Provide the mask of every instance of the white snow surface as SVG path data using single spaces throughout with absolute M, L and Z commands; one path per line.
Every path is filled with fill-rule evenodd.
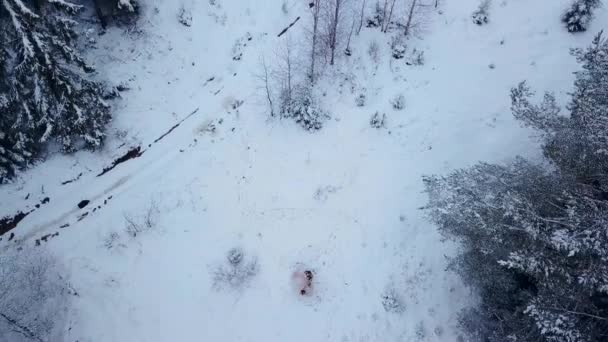
M 309 134 L 289 120 L 270 119 L 256 78 L 260 55 L 271 56 L 285 43 L 275 36 L 297 16 L 307 17 L 306 1 L 288 1 L 289 14 L 281 13 L 281 0 L 142 1 L 142 18 L 136 30 L 111 29 L 99 38 L 91 55 L 102 75 L 131 88 L 117 104 L 108 142 L 102 151 L 52 157 L 0 189 L 0 217 L 31 208 L 47 195 L 50 200 L 19 223 L 13 241 L 0 240 L 0 248 L 13 248 L 15 241 L 32 244 L 46 234 L 60 233 L 37 247 L 50 249 L 68 268 L 70 282 L 79 294 L 72 304 L 64 341 L 455 341 L 458 336 L 457 313 L 465 306 L 474 304 L 474 297 L 455 275 L 444 269 L 456 246 L 445 242 L 424 216 L 425 197 L 421 177 L 426 174 L 441 174 L 482 161 L 505 162 L 517 155 L 539 158 L 538 145 L 530 131 L 521 127 L 510 115 L 509 89 L 526 78 L 537 91 L 552 90 L 565 104 L 577 65 L 568 48 L 586 46 L 608 20 L 605 9 L 600 9 L 588 33 L 568 35 L 559 19 L 568 0 L 494 0 L 488 26 L 475 26 L 470 18 L 478 0 L 447 0 L 429 16 L 427 28 L 408 44 L 425 52 L 426 64 L 418 67 L 390 60 L 389 36 L 366 27 L 353 41 L 353 57 L 342 57 L 337 67 L 327 67 L 318 87 L 323 90 L 322 104 L 333 116 L 321 131 Z M 257 273 L 241 287 L 214 285 L 214 271 L 227 264 L 226 255 L 234 246 L 244 250 L 244 261 L 257 260 Z M 125 215 L 139 221 L 152 204 L 154 227 L 132 238 L 126 233 Z M 291 283 L 293 271 L 313 270 L 312 294 L 302 297 Z M 95 175 L 137 143 L 146 150 L 142 156 L 122 164 L 99 178 Z M 383 295 L 390 292 L 404 305 L 404 310 L 384 310 Z M 375 111 L 387 114 L 387 128 L 374 130 L 368 122 Z M 366 52 L 374 39 L 381 45 L 380 62 L 377 69 Z M 307 44 L 302 30 L 305 20 L 295 25 L 291 34 L 297 45 Z M 192 14 L 192 25 L 186 28 L 176 20 L 182 6 Z M 198 111 L 163 139 L 148 147 L 153 141 L 198 107 Z M 233 46 L 238 39 L 246 43 L 241 61 L 232 60 Z M 399 94 L 405 95 L 406 108 L 394 111 L 389 101 Z M 355 107 L 355 98 L 364 87 L 368 98 L 365 107 Z M 84 199 L 92 201 L 82 210 L 76 205 Z M 235 111 L 231 106 L 237 99 L 245 102 Z M 74 183 L 60 184 L 83 173 Z M 105 246 L 114 232 L 113 248 Z

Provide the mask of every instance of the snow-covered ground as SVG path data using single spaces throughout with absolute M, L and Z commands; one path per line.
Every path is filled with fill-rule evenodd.
M 153 0 L 146 5 L 138 31 L 111 30 L 98 38 L 93 55 L 102 74 L 131 88 L 117 105 L 110 141 L 102 152 L 53 157 L 0 189 L 0 216 L 11 215 L 50 198 L 19 224 L 10 243 L 5 236 L 0 245 L 9 246 L 20 240 L 32 245 L 44 235 L 60 232 L 40 245 L 56 253 L 70 272 L 70 282 L 80 295 L 73 300 L 66 341 L 456 341 L 458 310 L 474 301 L 455 275 L 444 270 L 454 246 L 442 242 L 434 227 L 424 219 L 423 174 L 442 173 L 480 161 L 501 162 L 519 154 L 534 157 L 539 151 L 529 132 L 511 119 L 509 89 L 526 78 L 535 89 L 555 91 L 564 100 L 578 65 L 567 49 L 587 45 L 608 20 L 606 9 L 600 10 L 588 34 L 570 35 L 558 20 L 568 0 L 512 0 L 494 1 L 488 26 L 475 26 L 469 18 L 478 0 L 448 0 L 428 17 L 426 30 L 409 44 L 425 51 L 426 64 L 412 67 L 390 60 L 389 36 L 365 27 L 353 43 L 353 57 L 343 57 L 335 68 L 327 68 L 319 86 L 326 94 L 321 101 L 333 117 L 320 132 L 307 133 L 290 121 L 270 120 L 256 78 L 260 55 L 271 55 L 285 43 L 275 36 L 297 16 L 307 17 L 306 2 L 289 1 L 289 14 L 282 13 L 280 0 L 165 1 Z M 244 250 L 243 265 L 257 263 L 241 287 L 217 279 L 217 269 L 229 267 L 225 255 L 234 247 Z M 306 269 L 314 271 L 312 292 L 302 297 L 292 285 L 292 273 Z M 145 149 L 144 154 L 97 178 L 98 172 L 138 143 Z M 147 212 L 152 225 L 133 238 L 127 233 L 128 219 L 145 228 Z M 386 128 L 374 129 L 368 123 L 375 111 L 387 114 Z M 176 17 L 181 6 L 192 12 L 192 27 L 181 26 Z M 371 41 L 379 42 L 381 54 L 377 67 L 367 53 Z M 389 101 L 399 94 L 405 95 L 406 109 L 396 112 Z M 197 112 L 157 143 L 153 141 L 197 108 Z M 241 61 L 231 59 L 236 40 L 243 42 Z M 355 107 L 355 98 L 365 88 L 367 105 Z M 295 44 L 307 44 L 297 27 L 292 28 Z M 81 210 L 76 205 L 83 199 L 91 202 Z M 236 100 L 244 103 L 234 110 Z

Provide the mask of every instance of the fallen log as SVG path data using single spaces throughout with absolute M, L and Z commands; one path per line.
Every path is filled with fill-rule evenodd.
M 281 37 L 284 34 L 300 20 L 300 19 L 299 15 L 289 26 L 285 28 L 279 33 L 277 37 Z

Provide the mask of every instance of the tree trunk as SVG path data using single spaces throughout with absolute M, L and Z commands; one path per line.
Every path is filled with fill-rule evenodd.
M 392 0 L 392 3 L 390 9 L 388 18 L 383 29 L 383 32 L 387 32 L 391 21 L 394 8 L 396 1 L 397 0 Z
M 409 10 L 407 19 L 405 27 L 404 35 L 407 37 L 410 33 L 412 23 L 412 19 L 413 19 L 416 6 L 417 2 L 417 0 L 412 0 L 412 2 Z
M 107 19 L 104 14 L 102 9 L 102 5 L 101 4 L 102 0 L 94 0 L 94 5 L 96 13 L 97 16 L 103 29 L 106 29 L 107 25 Z
M 348 56 L 349 54 L 350 56 L 350 44 L 353 32 L 355 27 L 356 21 L 354 17 L 353 16 L 352 21 L 351 28 L 349 32 L 346 49 L 345 50 Z
M 320 9 L 320 0 L 313 0 L 315 1 L 310 3 L 311 8 L 313 17 L 313 29 L 311 59 L 310 74 L 309 76 L 311 84 L 314 84 L 315 78 L 315 68 L 316 50 L 318 35 L 318 29 Z
M 0 317 L 4 318 L 9 325 L 10 326 L 14 327 L 13 331 L 17 332 L 30 339 L 35 341 L 42 342 L 44 341 L 30 329 L 28 327 L 21 324 L 14 319 L 2 313 L 0 313 Z
M 384 3 L 382 15 L 382 20 L 380 24 L 381 28 L 381 32 L 384 32 L 384 28 L 386 20 L 387 20 L 387 16 L 388 2 L 390 0 L 385 0 Z
M 330 41 L 331 57 L 330 61 L 330 65 L 334 65 L 335 57 L 335 52 L 337 45 L 337 33 L 339 21 L 339 18 L 340 8 L 342 0 L 335 0 L 334 16 L 331 25 L 331 30 L 330 34 L 331 36 Z
M 363 0 L 361 9 L 360 18 L 359 26 L 357 31 L 357 35 L 359 35 L 361 31 L 363 25 L 364 15 L 365 8 L 366 2 L 366 0 Z

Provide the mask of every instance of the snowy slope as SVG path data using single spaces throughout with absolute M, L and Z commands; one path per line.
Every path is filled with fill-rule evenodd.
M 112 124 L 113 137 L 102 153 L 53 157 L 11 185 L 0 188 L 0 215 L 15 214 L 47 197 L 51 199 L 20 222 L 12 242 L 0 241 L 0 246 L 12 246 L 15 240 L 33 244 L 44 235 L 60 232 L 41 246 L 57 253 L 70 271 L 71 284 L 80 292 L 73 305 L 65 341 L 456 341 L 458 309 L 475 301 L 454 275 L 445 271 L 446 258 L 455 247 L 443 242 L 420 208 L 426 203 L 420 178 L 427 173 L 443 173 L 481 161 L 499 162 L 520 154 L 535 157 L 539 152 L 530 133 L 511 119 L 508 89 L 526 78 L 536 90 L 548 89 L 565 98 L 577 66 L 567 48 L 587 45 L 608 17 L 602 9 L 588 33 L 573 36 L 564 31 L 558 18 L 567 1 L 495 0 L 488 26 L 478 27 L 469 20 L 477 0 L 446 0 L 440 13 L 431 14 L 427 29 L 412 44 L 426 52 L 426 65 L 418 67 L 391 64 L 387 36 L 366 28 L 353 42 L 353 56 L 343 61 L 318 85 L 327 93 L 322 102 L 334 116 L 319 133 L 306 133 L 290 121 L 269 120 L 255 77 L 260 55 L 270 55 L 283 44 L 276 34 L 297 16 L 307 16 L 304 4 L 291 0 L 289 15 L 282 14 L 280 0 L 180 1 L 151 1 L 136 32 L 111 31 L 99 37 L 93 55 L 104 75 L 130 86 Z M 241 288 L 214 287 L 214 273 L 234 246 L 244 249 L 246 260 L 257 259 L 258 273 Z M 293 272 L 306 268 L 315 271 L 312 295 L 302 297 L 290 286 Z M 132 238 L 125 231 L 125 215 L 139 222 L 151 206 L 155 227 Z M 120 165 L 100 178 L 95 176 L 111 161 L 139 143 L 146 150 L 142 156 Z M 387 113 L 387 129 L 370 128 L 368 119 L 376 111 Z M 382 54 L 377 70 L 367 54 L 370 41 L 380 42 Z M 392 293 L 406 310 L 384 310 L 383 295 Z M 185 27 L 176 20 L 181 5 L 192 11 L 192 27 Z M 405 111 L 393 111 L 389 100 L 401 92 L 407 100 Z M 152 142 L 198 107 L 198 111 L 158 143 Z M 246 42 L 240 62 L 232 59 L 235 40 Z M 367 105 L 356 108 L 354 100 L 361 88 L 367 89 Z M 82 210 L 75 205 L 82 200 L 92 201 Z M 238 109 L 231 108 L 237 99 L 245 102 Z M 75 182 L 60 184 L 83 173 Z M 294 40 L 305 43 L 295 32 Z

